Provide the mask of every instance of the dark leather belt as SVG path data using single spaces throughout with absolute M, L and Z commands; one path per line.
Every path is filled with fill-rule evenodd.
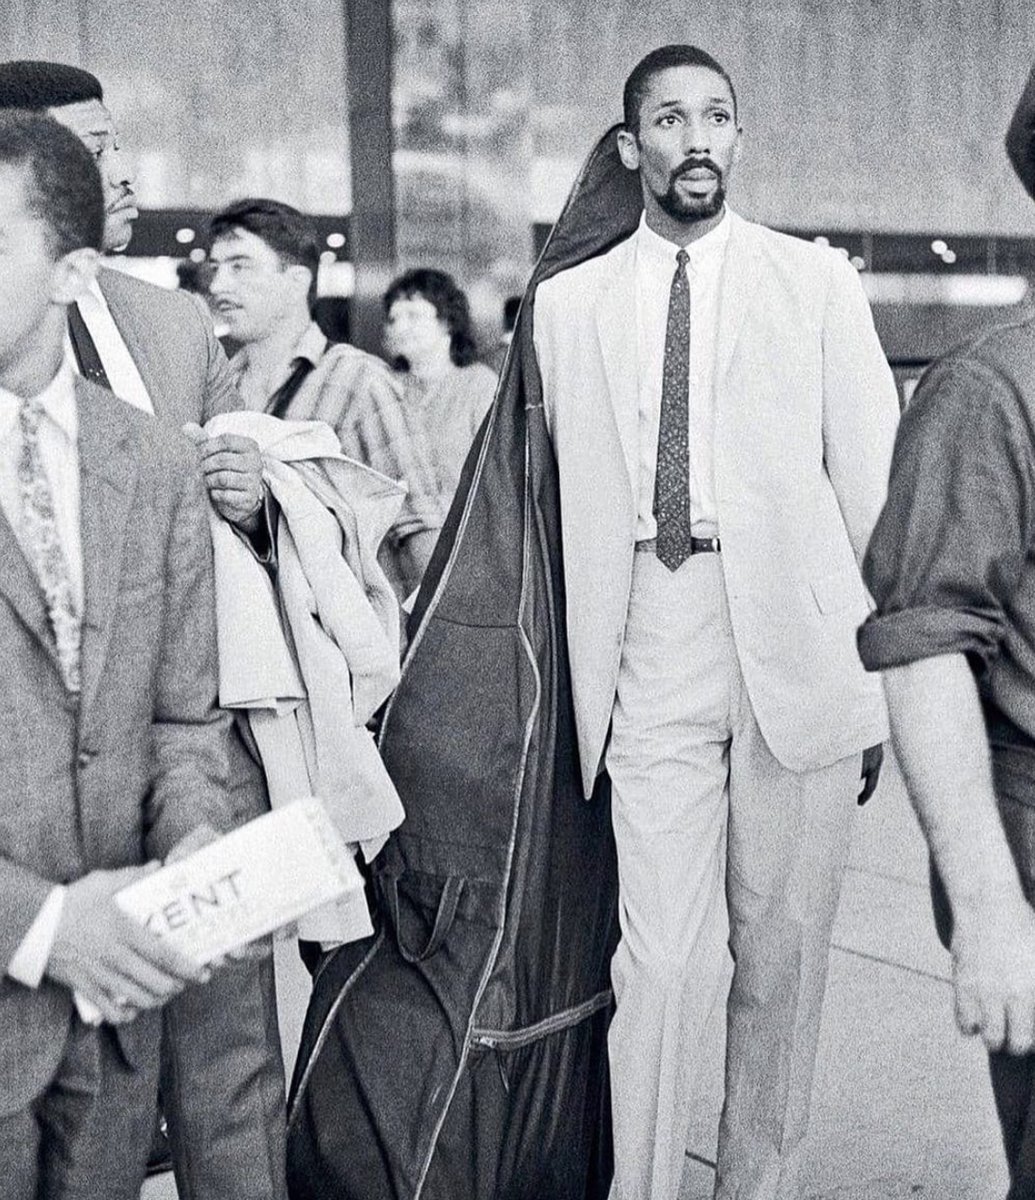
M 721 553 L 721 540 L 718 536 L 708 537 L 700 537 L 692 536 L 690 542 L 691 554 L 710 553 Z M 656 553 L 656 538 L 652 538 L 635 542 L 635 551 L 640 552 Z

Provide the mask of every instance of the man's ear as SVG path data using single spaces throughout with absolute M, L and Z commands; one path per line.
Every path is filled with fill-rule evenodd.
M 638 140 L 635 134 L 626 128 L 621 128 L 617 134 L 617 146 L 622 163 L 628 170 L 638 170 L 640 163 L 640 153 Z
M 286 274 L 296 282 L 307 294 L 313 277 L 313 272 L 308 268 L 300 264 L 292 264 L 286 267 Z
M 55 263 L 51 286 L 51 298 L 53 302 L 64 305 L 70 304 L 89 289 L 96 276 L 100 260 L 99 251 L 86 247 L 71 250 Z

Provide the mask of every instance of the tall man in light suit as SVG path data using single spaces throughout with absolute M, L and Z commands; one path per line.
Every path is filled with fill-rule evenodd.
M 896 394 L 855 269 L 838 253 L 752 225 L 727 209 L 723 194 L 741 143 L 734 89 L 723 67 L 695 47 L 670 46 L 649 54 L 627 80 L 619 152 L 625 168 L 639 173 L 645 214 L 633 237 L 539 285 L 534 299 L 535 344 L 559 471 L 569 647 L 578 741 L 586 795 L 603 766 L 611 775 L 620 885 L 621 941 L 611 966 L 617 1008 L 610 1033 L 615 1149 L 614 1200 L 676 1200 L 704 1025 L 725 970 L 727 928 L 735 965 L 728 1005 L 728 1048 L 715 1195 L 730 1200 L 796 1197 L 833 917 L 861 773 L 865 798 L 875 786 L 886 719 L 879 688 L 857 664 L 853 631 L 868 605 L 857 567 L 882 502 L 897 418 Z
M 95 166 L 76 138 L 47 117 L 0 115 L 0 635 L 4 668 L 0 675 L 0 964 L 0 1191 L 11 1200 L 135 1200 L 142 1183 L 151 1133 L 159 1047 L 158 1008 L 183 988 L 208 976 L 118 910 L 113 893 L 142 873 L 141 863 L 173 853 L 200 830 L 226 827 L 227 718 L 217 707 L 213 582 L 205 500 L 190 444 L 74 374 L 64 355 L 66 307 L 90 283 L 104 226 L 101 188 Z M 92 1002 L 104 1018 L 97 1027 L 78 1016 L 76 996 Z
M 193 1200 L 284 1200 L 284 1083 L 271 958 L 235 963 L 219 974 L 210 989 L 187 989 L 165 1012 L 162 1095 L 180 1189 Z M 179 429 L 184 424 L 198 426 L 217 413 L 241 407 L 226 359 L 215 337 L 209 312 L 200 297 L 160 288 L 103 265 L 95 279 L 69 310 L 69 334 L 78 372 L 108 387 L 128 404 Z M 120 152 L 117 131 L 96 77 L 76 67 L 37 61 L 0 62 L 0 109 L 44 110 L 78 136 L 97 160 L 104 189 L 105 211 L 104 248 L 109 254 L 128 246 L 137 214 L 131 175 Z M 205 439 L 194 429 L 200 443 L 201 467 L 213 503 L 224 518 L 249 533 L 260 529 L 262 514 L 261 462 L 254 441 L 234 435 Z M 268 809 L 261 770 L 234 731 L 230 740 L 230 792 L 235 824 Z

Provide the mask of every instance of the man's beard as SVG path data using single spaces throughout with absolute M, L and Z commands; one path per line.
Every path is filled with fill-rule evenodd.
M 660 208 L 670 217 L 683 223 L 706 220 L 718 215 L 722 210 L 725 200 L 724 177 L 715 165 L 711 163 L 688 162 L 682 165 L 672 174 L 668 188 L 664 193 L 654 195 Z M 677 187 L 680 177 L 687 169 L 706 165 L 714 171 L 716 182 L 715 190 L 707 196 L 683 196 L 678 192 Z

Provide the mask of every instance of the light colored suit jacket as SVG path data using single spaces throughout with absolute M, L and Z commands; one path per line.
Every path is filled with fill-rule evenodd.
M 715 376 L 714 470 L 724 574 L 736 647 L 750 702 L 771 751 L 790 770 L 815 769 L 884 739 L 888 731 L 879 680 L 864 673 L 855 650 L 855 630 L 869 611 L 858 568 L 884 498 L 898 413 L 896 392 L 857 273 L 838 252 L 771 231 L 731 214 L 732 227 L 722 278 Z M 542 282 L 534 297 L 534 333 L 546 409 L 558 459 L 570 661 L 583 781 L 588 796 L 605 747 L 617 682 L 633 568 L 639 401 L 634 278 L 635 238 Z
M 190 421 L 202 424 L 214 415 L 242 407 L 225 354 L 215 336 L 213 324 L 203 301 L 193 294 L 165 289 L 111 268 L 102 268 L 98 276 L 99 285 L 114 321 L 147 387 L 156 415 L 178 427 Z
M 53 885 L 78 879 L 94 869 L 123 867 L 166 855 L 180 838 L 203 821 L 225 829 L 231 820 L 226 792 L 228 717 L 218 709 L 212 566 L 206 502 L 191 444 L 106 391 L 77 379 L 84 602 L 79 703 L 65 689 L 41 589 L 10 526 L 0 513 L 0 729 L 0 972 L 7 965 Z M 0 984 L 0 1116 L 22 1108 L 45 1087 L 62 1053 L 71 1015 L 71 993 L 46 979 L 35 991 L 3 975 Z M 119 1029 L 124 1051 L 157 1053 L 157 1021 L 147 1015 Z

